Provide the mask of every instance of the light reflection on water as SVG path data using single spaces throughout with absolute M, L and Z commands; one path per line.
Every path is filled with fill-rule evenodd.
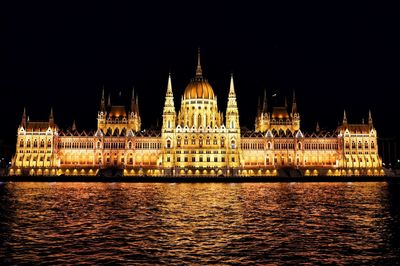
M 400 213 L 399 206 L 400 185 L 381 183 L 247 183 L 168 184 L 100 183 L 8 183 L 0 186 L 0 262 L 8 264 L 33 263 L 41 262 L 51 264 L 102 263 L 199 264 L 265 264 L 306 263 L 313 264 L 324 263 L 339 264 L 350 263 L 400 265 Z

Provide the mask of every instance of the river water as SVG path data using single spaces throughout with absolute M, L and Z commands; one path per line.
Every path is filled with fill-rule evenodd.
M 400 184 L 376 183 L 216 183 L 188 184 L 142 183 L 8 183 L 0 185 L 0 264 L 105 264 L 110 263 L 147 265 L 152 264 L 240 265 L 269 264 L 275 265 L 292 264 L 303 265 L 334 264 L 400 265 Z

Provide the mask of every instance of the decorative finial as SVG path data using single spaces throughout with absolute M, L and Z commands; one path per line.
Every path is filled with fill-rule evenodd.
M 346 112 L 344 109 L 343 120 L 343 124 L 347 124 L 347 119 Z
M 316 127 L 316 132 L 318 133 L 320 130 L 319 122 L 317 120 Z
M 198 61 L 197 59 L 198 62 L 197 63 L 196 76 L 201 77 L 202 75 L 202 70 L 200 60 L 200 46 L 198 49 L 198 57 L 197 55 L 198 59 L 197 57 Z
M 72 129 L 72 131 L 76 131 L 77 130 L 75 120 L 73 120 Z

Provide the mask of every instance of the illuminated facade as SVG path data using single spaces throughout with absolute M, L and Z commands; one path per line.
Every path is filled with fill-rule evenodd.
M 25 109 L 17 134 L 16 153 L 12 160 L 9 175 L 115 175 L 138 176 L 265 176 L 284 175 L 291 176 L 314 175 L 383 175 L 382 163 L 378 154 L 377 135 L 370 112 L 368 123 L 349 124 L 345 112 L 342 125 L 332 132 L 319 131 L 318 125 L 315 132 L 309 134 L 301 132 L 300 119 L 294 92 L 290 112 L 286 99 L 284 105 L 269 108 L 265 93 L 263 103 L 258 106 L 254 131 L 241 131 L 233 76 L 231 76 L 225 115 L 218 108 L 217 97 L 208 81 L 204 78 L 199 53 L 195 77 L 188 84 L 181 99 L 180 109 L 176 113 L 171 78 L 169 74 L 162 118 L 162 126 L 160 131 L 142 130 L 138 100 L 133 91 L 129 110 L 123 105 L 111 104 L 110 96 L 106 103 L 103 89 L 98 116 L 98 126 L 95 132 L 76 131 L 75 123 L 71 130 L 61 131 L 54 122 L 53 112 L 51 110 L 48 121 L 37 122 L 29 121 Z

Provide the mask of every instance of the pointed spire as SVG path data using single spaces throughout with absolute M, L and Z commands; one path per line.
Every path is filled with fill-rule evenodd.
M 295 90 L 293 90 L 293 97 L 292 110 L 292 114 L 297 113 L 297 106 L 295 94 Z
M 372 114 L 370 109 L 369 111 L 369 116 L 368 121 L 369 125 L 372 125 L 373 123 Z
M 264 113 L 268 112 L 267 101 L 267 94 L 265 89 L 264 92 L 264 98 L 263 102 L 262 111 Z
M 52 109 L 51 107 L 49 118 L 49 124 L 52 125 L 54 124 L 53 107 Z
M 175 111 L 174 102 L 172 86 L 171 72 L 169 72 L 168 76 L 167 89 L 165 99 L 164 107 L 163 112 L 168 113 L 176 112 Z
M 108 97 L 108 101 L 107 106 L 110 107 L 111 107 L 111 96 L 109 93 Z
M 76 131 L 77 130 L 75 120 L 73 120 L 72 129 L 72 131 Z
M 101 111 L 105 111 L 106 107 L 105 104 L 105 94 L 104 85 L 102 89 L 102 94 L 100 107 Z
M 316 127 L 316 132 L 318 133 L 320 130 L 319 122 L 317 120 Z
M 26 121 L 27 123 L 26 116 L 26 109 L 24 106 L 21 122 L 21 126 L 26 127 Z
M 138 96 L 136 96 L 135 110 L 137 114 L 138 116 L 139 114 L 139 109 L 138 100 Z
M 284 101 L 284 105 L 286 109 L 288 105 L 287 102 L 287 97 L 285 96 Z
M 167 96 L 173 96 L 172 85 L 171 77 L 171 73 L 170 71 L 168 77 L 167 92 Z
M 236 96 L 234 86 L 233 73 L 231 73 L 230 85 L 229 94 L 229 98 L 236 98 Z
M 197 61 L 196 76 L 197 77 L 202 77 L 202 70 L 200 60 L 200 46 L 198 49 Z
M 261 112 L 261 106 L 260 97 L 258 97 L 257 113 L 257 116 L 260 116 Z
M 135 113 L 135 102 L 134 91 L 134 87 L 132 88 L 131 103 L 131 112 Z
M 347 124 L 347 117 L 346 112 L 344 109 L 343 120 L 342 124 L 343 122 L 343 124 Z

